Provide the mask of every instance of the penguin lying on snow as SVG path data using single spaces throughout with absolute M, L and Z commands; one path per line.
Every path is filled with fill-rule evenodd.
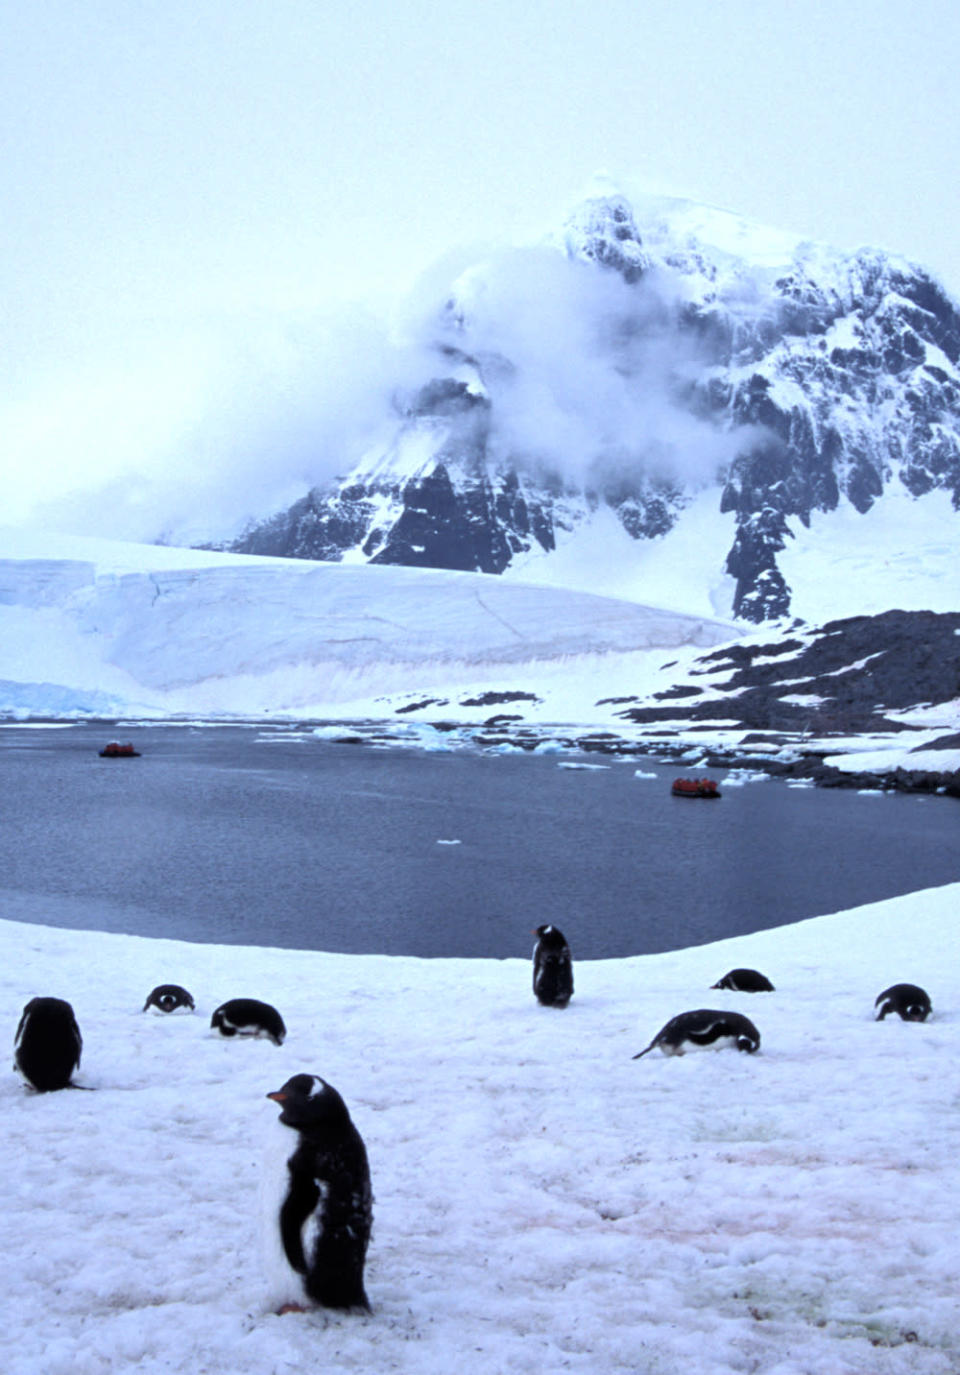
M 269 1004 L 254 999 L 238 998 L 229 1000 L 216 1009 L 211 1018 L 210 1029 L 217 1029 L 223 1037 L 241 1036 L 270 1038 L 277 1046 L 282 1044 L 286 1035 L 285 1025 L 279 1012 Z
M 574 992 L 571 951 L 561 931 L 548 923 L 538 927 L 532 933 L 539 937 L 533 951 L 533 992 L 543 1006 L 566 1007 Z
M 744 992 L 776 991 L 768 978 L 758 971 L 745 968 L 738 968 L 730 971 L 710 988 Z
M 893 985 L 877 996 L 874 1007 L 879 1009 L 876 1020 L 883 1020 L 889 1013 L 897 1013 L 903 1020 L 924 1022 L 932 1010 L 931 1000 L 925 990 L 918 986 L 906 983 Z
M 195 1003 L 188 991 L 179 985 L 171 984 L 164 984 L 154 988 L 148 996 L 142 1010 L 146 1011 L 151 1006 L 164 1013 L 170 1013 L 180 1008 L 184 1008 L 190 1011 L 195 1011 Z
M 303 1073 L 291 1077 L 280 1089 L 266 1095 L 283 1107 L 275 1131 L 276 1159 L 266 1161 L 261 1196 L 265 1259 L 271 1272 L 271 1301 L 278 1312 L 301 1311 L 306 1304 L 342 1309 L 357 1307 L 370 1309 L 362 1279 L 372 1220 L 372 1194 L 366 1149 L 340 1094 L 320 1077 Z
M 29 1084 L 41 1093 L 70 1087 L 71 1077 L 81 1062 L 82 1037 L 70 1002 L 54 997 L 34 997 L 24 1007 L 15 1038 L 15 1067 Z
M 706 1009 L 700 1009 L 679 1014 L 670 1020 L 658 1033 L 647 1047 L 632 1058 L 640 1058 L 658 1046 L 666 1055 L 683 1055 L 687 1050 L 711 1047 L 717 1049 L 728 1045 L 749 1053 L 756 1052 L 760 1044 L 760 1035 L 754 1024 L 744 1015 L 734 1012 Z

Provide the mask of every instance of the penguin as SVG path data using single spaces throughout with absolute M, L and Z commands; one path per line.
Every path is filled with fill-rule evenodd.
M 574 990 L 571 951 L 561 931 L 552 925 L 544 924 L 532 931 L 538 938 L 533 950 L 533 991 L 541 1005 L 562 1008 L 567 1007 Z
M 730 971 L 726 974 L 716 983 L 711 985 L 711 989 L 722 989 L 743 992 L 775 991 L 774 986 L 766 976 L 756 970 L 744 968 L 738 968 Z
M 744 1015 L 734 1012 L 706 1009 L 700 1009 L 679 1014 L 670 1020 L 658 1033 L 647 1047 L 632 1058 L 637 1060 L 658 1046 L 666 1055 L 681 1055 L 690 1049 L 711 1047 L 717 1049 L 728 1045 L 749 1053 L 756 1052 L 760 1044 L 760 1035 L 754 1024 Z
M 146 1011 L 151 1006 L 163 1013 L 170 1013 L 180 1008 L 190 1011 L 195 1011 L 195 1002 L 189 992 L 183 987 L 173 984 L 164 984 L 154 988 L 147 997 L 142 1010 Z
M 210 1027 L 219 1031 L 222 1036 L 266 1037 L 278 1046 L 282 1045 L 286 1035 L 285 1025 L 279 1012 L 269 1004 L 254 999 L 239 998 L 229 1000 L 216 1009 L 211 1018 Z
M 902 1020 L 924 1022 L 932 1010 L 931 1000 L 925 990 L 918 986 L 906 983 L 900 983 L 892 986 L 876 997 L 874 1006 L 878 1009 L 876 1020 L 883 1020 L 889 1013 L 897 1013 Z
M 25 1006 L 16 1032 L 14 1049 L 15 1067 L 29 1084 L 40 1093 L 68 1088 L 72 1076 L 79 1066 L 82 1052 L 82 1039 L 72 1006 L 67 1001 L 52 997 L 34 997 Z
M 264 1253 L 270 1275 L 270 1302 L 279 1314 L 314 1307 L 371 1309 L 364 1287 L 364 1267 L 372 1223 L 372 1193 L 366 1147 L 339 1092 L 318 1076 L 300 1072 L 266 1097 L 282 1106 L 274 1131 L 273 1148 L 265 1161 L 261 1200 Z

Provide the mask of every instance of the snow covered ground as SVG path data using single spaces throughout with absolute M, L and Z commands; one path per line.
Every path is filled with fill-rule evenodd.
M 792 537 L 778 556 L 778 564 L 789 586 L 795 591 L 791 612 L 813 623 L 892 609 L 947 612 L 960 610 L 957 515 L 947 491 L 933 491 L 917 500 L 892 482 L 881 499 L 864 515 L 845 502 L 832 512 L 812 512 L 809 528 L 794 518 L 788 523 Z
M 423 960 L 205 946 L 0 922 L 0 984 L 9 1043 L 26 999 L 49 993 L 72 1001 L 86 1042 L 78 1082 L 95 1092 L 31 1093 L 9 1069 L 0 1079 L 6 1179 L 0 1367 L 11 1375 L 105 1375 L 123 1370 L 170 1375 L 278 1375 L 301 1371 L 642 1372 L 646 1375 L 954 1375 L 960 1367 L 960 1293 L 958 1289 L 960 1097 L 954 1071 L 960 1049 L 960 883 L 767 932 L 666 955 L 576 964 L 576 996 L 564 1012 L 540 1008 L 531 996 L 527 936 L 518 930 L 516 957 L 498 961 Z M 256 1229 L 261 1155 L 277 1108 L 263 1096 L 297 1071 L 319 1072 L 342 1092 L 369 1149 L 376 1201 L 367 1282 L 373 1313 L 276 1316 L 267 1311 Z M 675 1012 L 702 1006 L 734 1007 L 755 1020 L 763 1039 L 756 1057 L 728 1051 L 630 1059 Z M 208 1015 L 222 999 L 243 994 L 275 1002 L 290 1028 L 285 1046 L 214 1039 Z M 927 987 L 935 1009 L 928 1024 L 871 1020 L 875 995 L 901 979 Z M 183 982 L 197 998 L 197 1015 L 140 1013 L 147 991 L 165 981 Z M 759 967 L 778 991 L 754 996 L 708 990 L 729 967 Z

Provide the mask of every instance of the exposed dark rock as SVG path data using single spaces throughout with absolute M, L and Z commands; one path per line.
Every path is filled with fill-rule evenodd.
M 653 694 L 656 700 L 681 698 L 702 695 L 704 689 L 691 685 L 678 685 L 673 687 Z
M 945 750 L 960 749 L 960 734 L 951 734 L 937 739 L 925 745 L 916 747 L 920 749 Z
M 535 694 L 519 691 L 508 691 L 504 692 L 488 691 L 476 697 L 461 700 L 460 705 L 470 707 L 496 705 L 520 701 L 528 701 L 536 703 L 540 700 Z
M 712 664 L 729 670 L 730 677 L 714 689 L 709 701 L 659 706 L 638 705 L 620 713 L 625 720 L 645 724 L 679 717 L 688 721 L 734 720 L 753 730 L 823 735 L 906 731 L 910 728 L 887 714 L 926 704 L 949 702 L 960 696 L 960 613 L 890 611 L 874 616 L 855 617 L 827 623 L 800 642 L 796 637 L 766 645 L 731 644 L 699 657 L 697 672 Z
M 448 704 L 448 699 L 427 698 L 399 707 L 395 709 L 395 714 L 404 714 L 425 709 L 431 706 L 442 706 Z

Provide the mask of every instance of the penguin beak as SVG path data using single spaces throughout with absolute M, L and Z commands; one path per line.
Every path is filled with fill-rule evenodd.
M 288 1095 L 281 1090 L 275 1091 L 265 1095 L 267 1098 L 279 1103 L 283 1103 L 287 1101 Z

